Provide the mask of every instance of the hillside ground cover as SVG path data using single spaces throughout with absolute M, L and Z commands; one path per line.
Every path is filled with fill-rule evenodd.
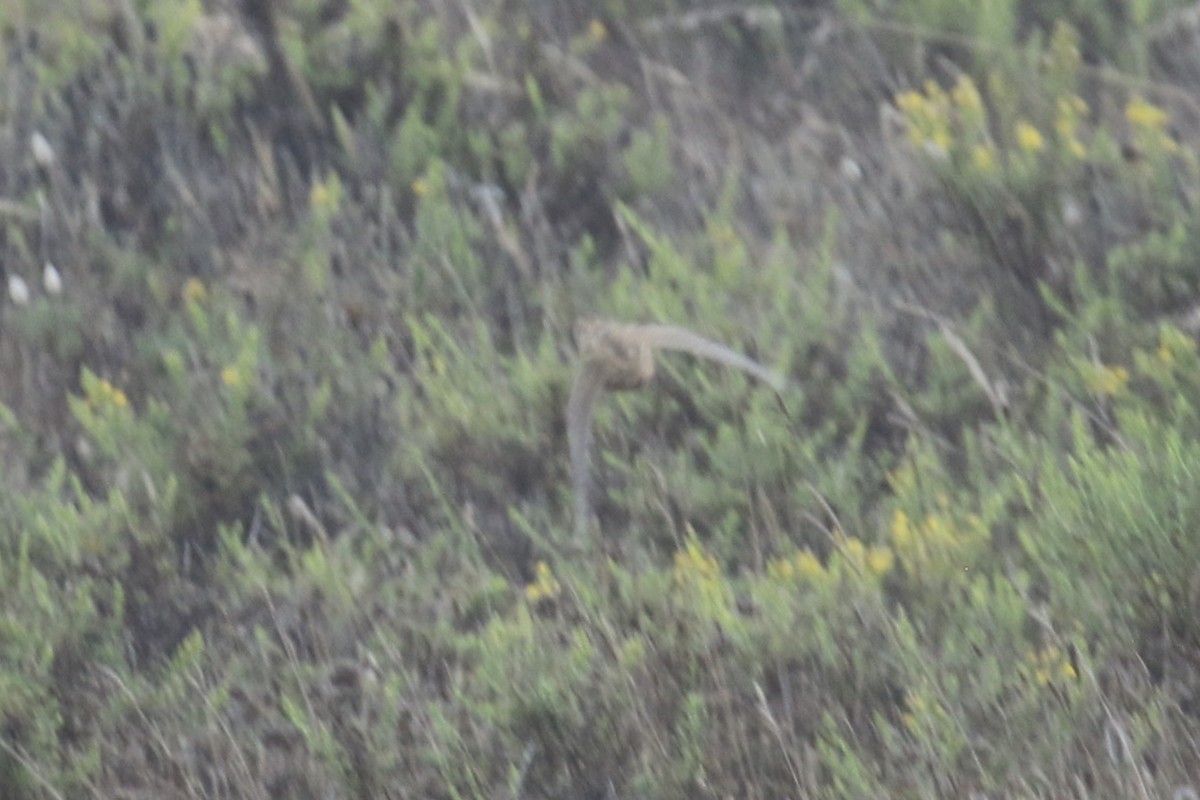
M 1200 791 L 1200 70 L 1200 16 L 1188 2 L 820 0 L 751 4 L 624 0 L 515 3 L 510 0 L 12 0 L 0 7 L 0 796 L 7 798 L 929 798 L 1195 798 Z M 605 397 L 595 418 L 595 526 L 576 537 L 563 412 L 574 368 L 573 321 L 588 315 L 679 324 L 734 347 L 791 379 L 783 397 L 737 373 L 672 355 L 649 390 Z

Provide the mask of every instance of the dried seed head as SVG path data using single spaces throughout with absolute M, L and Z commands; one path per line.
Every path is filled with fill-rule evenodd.
M 30 141 L 30 145 L 34 161 L 37 166 L 44 169 L 48 169 L 54 164 L 56 157 L 53 147 L 41 132 L 35 131 L 31 136 Z
M 43 275 L 43 284 L 47 293 L 51 295 L 57 295 L 61 293 L 63 286 L 61 274 L 51 262 L 47 261 L 44 266 Z
M 26 282 L 19 275 L 10 275 L 8 279 L 8 291 L 10 299 L 16 306 L 25 306 L 29 303 L 30 297 L 30 291 Z

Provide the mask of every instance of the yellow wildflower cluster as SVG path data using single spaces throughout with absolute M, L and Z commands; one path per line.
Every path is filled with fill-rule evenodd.
M 1046 132 L 1045 122 L 1020 117 L 1020 98 L 998 74 L 992 74 L 988 84 L 993 103 L 990 109 L 971 77 L 961 76 L 949 92 L 930 80 L 922 90 L 904 92 L 897 96 L 896 103 L 907 123 L 909 142 L 937 159 L 948 160 L 962 169 L 981 175 L 994 175 L 1001 169 L 1015 169 L 1018 175 L 1029 177 L 1037 174 L 1039 158 L 1052 147 L 1075 160 L 1086 159 L 1088 151 L 1080 134 L 1089 112 L 1087 103 L 1065 84 L 1056 96 L 1052 135 Z M 1064 76 L 1070 75 L 1077 53 L 1068 37 L 1057 44 L 1060 51 L 1053 60 Z M 1011 136 L 1005 137 L 1002 149 L 992 138 L 989 119 L 997 120 L 997 127 L 1010 125 Z M 1162 124 L 1143 112 L 1141 116 L 1149 124 Z
M 980 93 L 972 79 L 964 75 L 959 78 L 951 93 L 951 98 L 959 116 L 960 123 L 965 129 L 975 131 L 985 129 L 987 122 L 987 113 Z
M 1084 367 L 1086 384 L 1090 392 L 1101 397 L 1111 397 L 1120 394 L 1126 386 L 1129 380 L 1129 371 L 1124 367 L 1089 363 Z
M 330 210 L 335 206 L 337 199 L 337 193 L 333 191 L 327 182 L 317 181 L 311 186 L 309 199 L 310 206 L 314 211 L 323 212 Z
M 844 538 L 841 551 L 843 558 L 859 572 L 864 572 L 876 578 L 881 577 L 892 569 L 894 559 L 893 553 L 890 548 L 882 546 L 866 546 L 858 539 L 854 537 Z
M 904 92 L 897 97 L 896 102 L 908 122 L 908 134 L 911 143 L 928 151 L 948 155 L 954 143 L 952 130 L 954 122 L 954 100 L 935 81 L 926 81 L 923 93 L 918 91 Z
M 1197 355 L 1197 342 L 1193 337 L 1177 328 L 1168 325 L 1161 327 L 1157 344 L 1152 352 L 1134 351 L 1133 358 L 1139 374 L 1159 385 L 1173 389 L 1181 388 L 1180 379 L 1190 386 L 1193 377 L 1200 369 L 1200 359 Z
M 676 552 L 674 558 L 673 581 L 675 587 L 687 600 L 689 611 L 711 619 L 721 620 L 731 613 L 733 605 L 732 590 L 722 574 L 720 566 L 714 556 L 703 549 L 694 537 L 689 537 L 684 549 Z
M 1160 131 L 1164 130 L 1169 120 L 1168 116 L 1164 110 L 1151 104 L 1141 97 L 1134 97 L 1126 106 L 1125 113 L 1127 120 L 1134 128 L 1151 131 Z
M 978 87 L 969 76 L 961 76 L 949 93 L 932 81 L 927 82 L 923 92 L 912 91 L 903 93 L 897 97 L 897 104 L 908 123 L 908 133 L 911 142 L 936 158 L 967 159 L 969 167 L 986 174 L 994 173 L 998 166 L 997 152 L 989 134 L 988 112 Z
M 1176 328 L 1168 327 L 1161 330 L 1157 352 L 1157 358 L 1164 365 L 1173 365 L 1179 356 L 1196 353 L 1197 347 L 1196 341 Z
M 890 530 L 890 536 L 895 554 L 907 574 L 921 583 L 943 583 L 949 581 L 955 574 L 970 570 L 990 539 L 990 531 L 977 515 L 971 514 L 960 520 L 955 520 L 950 512 L 948 500 L 944 498 L 940 501 L 941 512 L 927 514 L 919 521 L 913 521 L 903 509 L 895 509 Z
M 1031 123 L 1026 120 L 1020 120 L 1015 127 L 1015 136 L 1018 147 L 1023 151 L 1029 153 L 1041 153 L 1045 148 L 1044 138 L 1039 130 Z
M 603 21 L 597 18 L 592 18 L 587 23 L 585 29 L 571 38 L 570 45 L 571 52 L 575 55 L 580 56 L 589 54 L 609 38 L 609 30 Z
M 1076 681 L 1078 677 L 1077 672 L 1070 660 L 1058 647 L 1051 645 L 1037 651 L 1031 651 L 1025 654 L 1025 663 L 1022 667 L 1021 671 L 1025 678 L 1032 681 L 1039 687 L 1044 687 L 1057 681 Z
M 115 410 L 120 410 L 128 407 L 128 399 L 124 392 L 106 379 L 85 383 L 85 401 L 88 406 L 96 411 Z
M 791 556 L 774 559 L 768 562 L 767 572 L 770 578 L 783 581 L 800 581 L 812 584 L 819 584 L 826 580 L 838 581 L 849 574 L 860 576 L 864 575 L 877 579 L 888 573 L 893 566 L 894 556 L 890 548 L 883 546 L 866 545 L 856 537 L 844 537 L 839 534 L 840 548 L 831 555 L 828 568 L 809 550 L 800 550 Z
M 906 116 L 909 124 L 909 135 L 911 143 L 918 146 L 930 143 L 945 149 L 949 147 L 951 139 L 948 121 L 949 107 L 944 91 L 935 83 L 931 81 L 926 84 L 926 92 L 907 91 L 897 97 L 897 105 Z
M 535 566 L 535 572 L 534 581 L 525 587 L 525 595 L 527 600 L 534 603 L 544 600 L 550 600 L 558 597 L 561 592 L 561 585 L 546 562 L 539 560 Z
M 972 165 L 981 172 L 986 173 L 991 173 L 995 171 L 997 166 L 995 150 L 990 144 L 978 144 L 972 150 L 971 155 Z
M 774 579 L 786 581 L 799 580 L 815 582 L 825 576 L 825 568 L 817 557 L 810 551 L 806 549 L 797 552 L 790 557 L 771 559 L 768 563 L 768 575 Z
M 1167 130 L 1169 118 L 1165 110 L 1148 102 L 1144 98 L 1136 97 L 1130 100 L 1125 109 L 1125 116 L 1132 129 L 1134 138 L 1138 145 L 1149 154 L 1163 153 L 1172 154 L 1178 151 L 1179 146 Z
M 239 369 L 235 366 L 227 366 L 222 370 L 221 375 L 222 382 L 229 388 L 234 389 L 238 388 L 244 383 L 244 379 Z
M 111 451 L 121 447 L 129 423 L 134 420 L 133 409 L 124 391 L 84 367 L 81 371 L 80 380 L 83 396 L 70 396 L 68 400 L 72 413 L 91 437 L 104 449 Z
M 905 693 L 905 710 L 900 717 L 906 728 L 914 732 L 923 728 L 927 728 L 937 723 L 943 723 L 949 720 L 949 715 L 940 703 L 930 699 L 926 693 L 922 691 L 911 690 Z
M 721 576 L 719 564 L 713 555 L 703 550 L 694 538 L 689 538 L 684 549 L 676 552 L 674 558 L 674 576 L 676 581 L 681 584 L 692 583 L 705 583 L 719 580 Z
M 1087 150 L 1079 137 L 1079 129 L 1081 122 L 1085 119 L 1089 111 L 1087 103 L 1077 95 L 1072 95 L 1068 97 L 1061 97 L 1057 100 L 1054 127 L 1059 143 L 1068 154 L 1077 159 L 1083 159 L 1087 154 Z

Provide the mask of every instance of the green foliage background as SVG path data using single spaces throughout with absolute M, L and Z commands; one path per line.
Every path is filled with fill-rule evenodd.
M 1195 10 L 1181 1 L 851 0 L 749 5 L 632 0 L 547 3 L 410 0 L 15 0 L 0 16 L 0 548 L 0 796 L 7 798 L 1193 797 L 1200 789 L 1200 354 L 1200 144 Z M 596 419 L 597 526 L 583 541 L 573 535 L 563 412 L 574 362 L 573 320 L 592 314 L 683 325 L 748 353 L 793 379 L 783 396 L 689 357 L 666 357 L 650 391 L 606 397 Z

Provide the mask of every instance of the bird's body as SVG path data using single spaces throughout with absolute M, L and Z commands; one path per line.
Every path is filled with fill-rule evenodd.
M 582 363 L 582 371 L 590 372 L 589 380 L 598 381 L 605 390 L 615 391 L 641 388 L 652 381 L 655 370 L 652 346 L 641 330 L 642 326 L 592 319 L 582 319 L 576 325 L 576 337 Z
M 654 349 L 680 350 L 738 368 L 768 383 L 777 391 L 781 391 L 786 383 L 782 377 L 736 351 L 679 327 L 659 324 L 632 324 L 592 318 L 578 320 L 575 327 L 580 363 L 573 382 L 567 408 L 567 425 L 575 503 L 577 533 L 585 534 L 590 514 L 590 454 L 592 439 L 591 423 L 596 402 L 603 392 L 637 389 L 648 385 L 655 375 Z

